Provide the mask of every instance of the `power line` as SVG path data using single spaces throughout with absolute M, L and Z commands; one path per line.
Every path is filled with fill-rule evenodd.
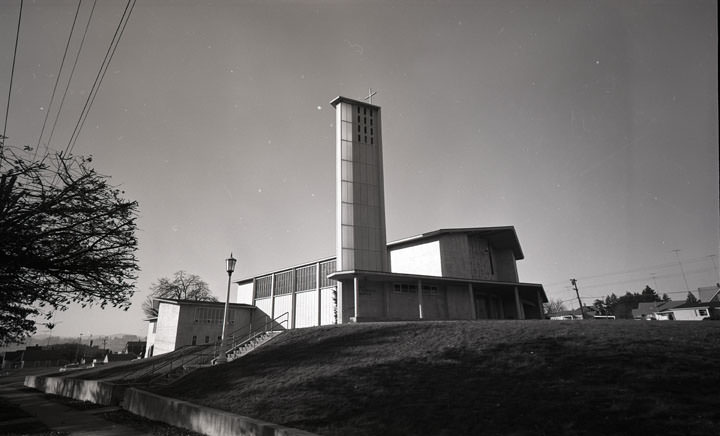
M 669 262 L 667 263 L 659 264 L 619 271 L 593 275 L 591 276 L 582 276 L 576 280 L 588 280 L 605 277 L 639 272 L 647 270 L 668 268 L 676 266 L 677 262 Z M 703 256 L 684 261 L 685 264 L 694 263 L 702 261 L 706 261 L 708 256 Z M 564 280 L 544 285 L 550 287 L 567 283 Z
M 80 55 L 82 51 L 87 34 L 94 12 L 96 6 L 97 0 L 94 0 L 83 34 L 78 50 L 76 54 L 73 66 L 67 81 L 66 85 L 55 120 L 48 139 L 48 144 L 50 144 L 63 107 L 65 99 L 69 90 L 69 86 L 72 80 Z
M 640 278 L 636 279 L 632 279 L 614 282 L 589 285 L 584 286 L 585 289 L 599 288 L 603 287 L 606 288 L 619 285 L 636 282 L 641 282 L 647 280 L 644 278 Z M 710 268 L 702 268 L 688 271 L 689 274 L 695 274 L 704 273 L 710 271 Z M 680 276 L 678 272 L 661 275 L 656 275 L 655 278 L 667 278 Z M 555 292 L 555 294 L 559 294 L 574 291 L 569 286 L 565 286 L 564 290 Z M 663 291 L 662 293 L 672 294 L 679 293 L 685 294 L 689 291 Z M 598 298 L 602 296 L 588 296 L 582 298 Z M 654 290 L 659 292 L 659 288 Z M 550 291 L 549 287 L 547 291 Z
M 66 58 L 78 16 L 82 1 L 83 0 L 79 0 L 66 45 L 57 76 L 46 112 L 41 131 L 39 136 L 34 155 L 33 160 L 37 157 L 37 154 L 45 128 L 49 115 L 51 109 L 54 101 L 55 95 Z
M 679 254 L 680 250 L 679 249 L 675 249 L 673 250 L 672 250 L 675 254 L 678 260 L 678 262 L 680 266 L 682 274 L 686 287 L 686 288 L 689 293 L 689 288 L 686 276 L 685 277 L 685 272 Z
M 136 0 L 128 0 L 124 11 L 114 35 L 111 41 L 103 61 L 99 70 L 80 116 L 66 148 L 67 153 L 71 152 L 79 136 L 80 131 L 88 115 L 103 79 L 106 73 L 113 56 L 121 38 L 135 4 Z
M 655 289 L 656 292 L 660 292 L 664 294 L 687 294 L 689 291 L 684 290 L 680 291 L 660 291 Z M 604 284 L 602 285 L 597 285 L 585 286 L 585 288 L 591 288 L 606 287 L 614 284 Z M 702 269 L 691 271 L 689 273 L 703 273 L 709 271 L 707 267 L 706 269 Z M 661 278 L 675 277 L 680 274 L 669 274 L 662 276 L 657 276 Z M 582 298 L 598 298 L 603 296 L 597 295 L 595 296 L 588 296 Z M 621 284 L 624 282 L 619 282 L 617 284 Z M 611 291 L 610 293 L 615 293 Z
M 18 22 L 16 34 L 16 39 L 14 47 L 13 59 L 12 63 L 10 80 L 9 84 L 5 118 L 2 136 L 2 144 L 0 144 L 0 158 L 2 155 L 3 149 L 7 131 L 8 115 L 9 115 L 13 80 L 14 76 L 15 64 L 16 60 L 20 29 L 21 25 L 22 13 L 24 0 L 20 0 L 20 6 L 18 18 Z M 2 164 L 2 160 L 0 159 L 0 167 Z
M 598 283 L 600 284 L 585 285 L 584 288 L 593 288 L 604 287 L 623 284 L 637 282 L 647 282 L 647 278 L 643 278 L 629 279 L 612 282 Z M 675 272 L 661 275 L 656 275 L 655 278 L 664 278 L 677 277 L 682 274 Z M 690 271 L 691 274 L 708 272 L 711 268 L 701 268 L 694 270 Z

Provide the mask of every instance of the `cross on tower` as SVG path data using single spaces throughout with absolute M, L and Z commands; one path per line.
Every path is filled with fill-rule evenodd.
M 372 97 L 377 94 L 377 91 L 373 91 L 372 88 L 369 88 L 369 94 L 368 96 L 364 98 L 364 100 L 368 100 L 369 103 L 372 104 Z

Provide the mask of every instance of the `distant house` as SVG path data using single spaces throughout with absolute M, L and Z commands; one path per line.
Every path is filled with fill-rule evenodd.
M 671 318 L 667 315 L 668 311 L 685 303 L 681 301 L 669 301 L 667 302 L 659 301 L 657 302 L 644 302 L 638 303 L 638 307 L 632 310 L 633 319 L 640 320 L 671 320 Z
M 127 361 L 138 359 L 139 355 L 132 353 L 116 353 L 108 352 L 103 359 L 103 363 L 107 364 L 107 363 Z
M 60 366 L 69 362 L 61 351 L 50 349 L 44 349 L 37 346 L 21 350 L 11 351 L 3 353 L 2 365 L 2 369 L 21 368 L 32 368 L 56 366 Z
M 585 306 L 582 311 L 580 308 L 572 310 L 563 311 L 551 314 L 547 314 L 550 320 L 583 320 L 583 311 L 584 313 L 585 319 L 593 319 L 597 316 L 603 316 L 593 307 L 589 306 Z
M 123 350 L 124 353 L 128 353 L 133 354 L 139 356 L 145 355 L 146 341 L 128 341 L 125 346 Z
M 696 291 L 700 302 L 682 302 L 672 306 L 668 305 L 660 308 L 656 314 L 657 319 L 663 319 L 683 321 L 699 321 L 707 319 L 720 319 L 720 285 L 706 287 L 701 287 Z
M 657 314 L 670 320 L 685 321 L 701 321 L 707 319 L 720 319 L 720 302 L 714 302 L 704 303 L 684 303 L 676 307 L 664 310 Z
M 185 346 L 217 343 L 221 339 L 224 313 L 224 303 L 192 300 L 178 300 L 158 298 L 154 300 L 153 304 L 158 313 L 158 317 L 149 319 L 145 357 L 164 354 Z M 228 334 L 240 329 L 250 330 L 253 324 L 258 325 L 265 323 L 267 317 L 254 306 L 246 304 L 230 303 L 228 315 Z
M 25 350 L 14 350 L 12 351 L 3 351 L 1 357 L 0 363 L 1 362 L 0 368 L 5 369 L 22 368 L 22 355 Z

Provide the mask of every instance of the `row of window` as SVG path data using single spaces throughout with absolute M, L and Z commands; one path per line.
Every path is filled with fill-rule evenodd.
M 368 143 L 372 145 L 374 144 L 374 130 L 373 126 L 374 124 L 373 116 L 374 111 L 371 109 L 369 111 L 367 107 L 362 107 L 362 112 L 360 106 L 358 107 L 357 122 L 357 141 L 360 142 Z M 368 130 L 368 118 L 370 127 Z M 369 129 L 369 135 L 367 134 Z M 360 112 L 362 113 L 362 118 Z
M 368 118 L 371 125 L 373 122 L 373 117 L 377 114 L 377 109 L 371 108 L 364 106 L 354 105 L 350 103 L 341 103 L 340 109 L 341 111 L 342 119 L 347 120 L 351 120 L 352 118 L 353 109 L 355 109 L 358 121 L 359 122 L 363 121 L 367 124 Z
M 224 308 L 217 308 L 197 307 L 195 310 L 194 323 L 215 324 L 222 324 L 223 319 L 224 315 Z M 228 315 L 228 324 L 234 324 L 236 314 L 236 310 L 229 310 Z
M 374 122 L 373 121 L 374 111 L 370 110 L 369 113 L 370 116 L 368 117 L 368 113 L 367 108 L 363 108 L 363 110 L 364 114 L 358 113 L 357 117 L 357 121 L 359 125 L 362 121 L 362 123 L 367 125 L 368 124 L 368 120 L 369 118 L 369 125 L 373 126 Z M 366 115 L 364 116 L 360 117 L 362 116 L 360 115 Z
M 197 345 L 198 343 L 198 337 L 196 336 L 192 336 L 192 345 Z M 204 343 L 206 344 L 210 343 L 210 336 L 205 336 L 204 339 Z M 220 336 L 217 337 L 217 342 L 220 342 L 222 338 Z
M 275 274 L 275 294 L 288 294 L 293 292 L 294 286 L 293 280 L 294 276 L 294 270 L 290 270 Z
M 275 273 L 275 285 L 274 294 L 279 295 L 315 289 L 317 286 L 317 264 L 313 264 L 295 269 Z M 272 292 L 273 276 L 269 275 L 260 277 L 255 280 L 255 298 L 265 298 L 270 296 Z M 336 271 L 336 264 L 335 260 L 320 263 L 320 288 L 335 286 L 335 282 L 326 277 Z
M 368 130 L 367 126 L 362 126 L 358 124 L 357 128 L 357 132 L 360 133 L 368 134 Z M 374 135 L 374 130 L 371 126 L 370 131 L 370 135 Z
M 368 136 L 366 135 L 357 134 L 357 141 L 360 142 L 365 142 L 363 143 L 374 145 L 374 139 L 371 135 L 370 138 L 369 142 L 368 140 Z
M 413 294 L 417 294 L 418 287 L 414 284 L 394 284 L 393 292 L 396 293 Z M 427 285 L 423 285 L 422 288 L 423 295 L 439 295 L 439 291 L 437 286 Z

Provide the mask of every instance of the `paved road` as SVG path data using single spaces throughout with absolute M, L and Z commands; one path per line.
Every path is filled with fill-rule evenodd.
M 67 433 L 71 435 L 116 436 L 134 435 L 143 436 L 151 436 L 147 433 L 140 433 L 135 429 L 108 421 L 97 414 L 118 409 L 113 407 L 85 410 L 77 410 L 55 401 L 43 393 L 27 388 L 23 386 L 24 375 L 15 374 L 13 375 L 0 377 L 0 397 L 11 404 L 16 405 L 25 412 L 26 416 L 0 418 L 0 435 L 11 433 L 18 433 L 18 429 L 22 429 L 19 433 L 32 433 L 42 427 L 41 423 L 53 430 Z

